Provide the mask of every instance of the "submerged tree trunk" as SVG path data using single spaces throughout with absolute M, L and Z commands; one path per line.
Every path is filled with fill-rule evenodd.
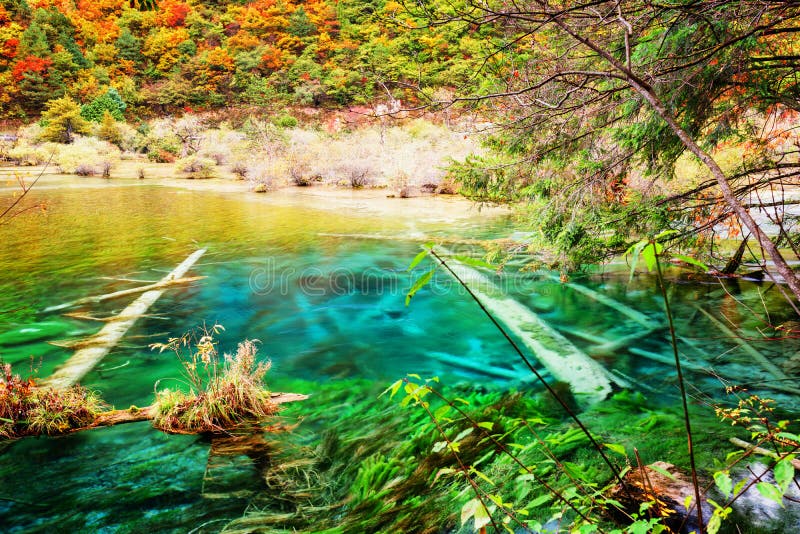
M 745 237 L 740 244 L 734 256 L 730 259 L 720 273 L 727 275 L 732 275 L 738 270 L 741 265 L 742 260 L 745 249 L 746 250 L 748 239 L 748 237 Z
M 192 254 L 187 258 L 157 284 L 160 288 L 147 291 L 123 310 L 118 316 L 119 320 L 109 322 L 96 334 L 85 340 L 86 347 L 77 351 L 68 361 L 63 364 L 49 377 L 43 381 L 43 385 L 58 388 L 66 388 L 79 382 L 115 346 L 135 323 L 163 293 L 168 283 L 183 276 L 207 250 L 201 249 Z
M 469 288 L 484 307 L 501 322 L 528 348 L 535 357 L 551 374 L 557 380 L 568 384 L 577 401 L 585 407 L 606 399 L 612 393 L 612 383 L 621 381 L 612 375 L 600 364 L 581 351 L 566 338 L 543 321 L 539 316 L 516 300 L 503 294 L 495 284 L 481 273 L 454 260 L 449 260 L 447 265 Z M 624 388 L 628 384 L 621 384 Z

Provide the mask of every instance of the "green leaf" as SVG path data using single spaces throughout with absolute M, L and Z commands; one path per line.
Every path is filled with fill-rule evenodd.
M 407 269 L 408 272 L 412 271 L 420 262 L 428 256 L 430 252 L 428 248 L 419 253 L 414 257 L 412 261 L 409 265 Z
M 461 511 L 460 517 L 462 525 L 466 524 L 467 521 L 474 516 L 476 508 L 481 505 L 480 501 L 476 498 L 473 498 L 463 505 Z
M 623 456 L 627 456 L 624 446 L 620 445 L 621 444 L 604 443 L 604 446 L 611 450 L 612 451 Z
M 715 513 L 709 520 L 706 526 L 706 532 L 709 534 L 716 534 L 719 530 L 721 526 L 722 522 L 721 517 Z
M 494 423 L 490 421 L 486 421 L 488 422 L 478 422 L 477 425 L 478 427 L 486 429 L 490 431 L 494 429 Z
M 733 483 L 731 478 L 727 472 L 723 471 L 718 472 L 714 473 L 714 480 L 716 485 L 719 490 L 726 498 L 730 498 L 732 491 L 733 487 Z
M 638 242 L 633 245 L 626 251 L 625 255 L 631 255 L 631 265 L 630 280 L 632 281 L 638 261 L 640 255 L 642 250 L 649 242 L 645 240 L 643 240 Z
M 434 413 L 434 418 L 438 420 L 441 420 L 448 413 L 451 408 L 450 405 L 446 404 L 437 409 Z
M 490 522 L 490 517 L 488 512 L 478 498 L 473 498 L 464 505 L 461 510 L 461 522 L 464 526 L 470 518 L 474 518 L 475 524 L 475 529 L 479 530 L 485 526 Z
M 690 509 L 691 504 L 693 500 L 693 496 L 688 494 L 684 500 L 684 506 L 687 511 Z
M 552 500 L 552 496 L 548 494 L 544 494 L 531 501 L 527 506 L 533 509 L 537 508 L 542 505 Z
M 390 399 L 394 397 L 399 390 L 402 385 L 403 380 L 398 380 L 385 389 L 379 396 L 379 398 L 386 394 L 386 393 L 391 391 Z
M 416 281 L 412 286 L 406 296 L 405 305 L 408 306 L 412 297 L 421 289 L 429 283 L 432 278 L 435 271 L 435 267 L 425 274 L 418 279 Z
M 491 522 L 491 519 L 488 510 L 480 502 L 474 513 L 475 529 L 479 531 L 480 530 Z
M 452 258 L 463 264 L 475 267 L 484 268 L 496 271 L 497 267 L 487 262 L 482 260 L 461 255 L 456 255 Z
M 704 263 L 694 258 L 685 255 L 675 254 L 673 258 L 698 267 L 704 271 L 708 271 L 709 267 Z
M 571 462 L 566 462 L 565 460 L 562 464 L 566 473 L 573 478 L 583 481 L 591 482 L 591 477 L 588 476 L 584 469 L 580 466 Z
M 762 496 L 777 503 L 783 507 L 783 493 L 779 487 L 769 483 L 765 482 L 760 482 L 756 484 L 756 488 Z
M 492 494 L 488 494 L 487 497 L 494 503 L 498 506 L 501 507 L 505 506 L 505 505 L 502 500 L 502 498 L 498 495 Z
M 774 467 L 774 474 L 777 485 L 781 488 L 782 492 L 786 492 L 790 484 L 794 478 L 795 470 L 793 465 L 791 462 L 793 456 L 788 456 L 781 459 Z
M 477 469 L 472 468 L 471 471 L 473 473 L 480 478 L 489 484 L 493 486 L 494 482 L 488 477 Z M 502 505 L 502 501 L 500 504 Z
M 658 466 L 654 465 L 649 465 L 648 468 L 670 479 L 671 480 L 675 481 L 677 480 L 674 475 L 673 475 L 666 470 Z
M 644 520 L 639 520 L 628 526 L 628 532 L 631 534 L 649 534 L 653 525 L 652 525 L 650 521 Z
M 654 237 L 654 241 L 661 241 L 665 238 L 680 233 L 676 230 L 672 229 L 668 230 L 666 230 L 660 233 Z
M 642 251 L 642 257 L 644 260 L 648 271 L 654 271 L 657 267 L 658 256 L 660 255 L 663 250 L 663 246 L 659 243 L 649 243 Z
M 452 441 L 457 442 L 461 440 L 468 435 L 472 433 L 474 429 L 473 427 L 468 427 L 470 428 L 465 429 L 458 434 L 454 439 L 455 440 Z

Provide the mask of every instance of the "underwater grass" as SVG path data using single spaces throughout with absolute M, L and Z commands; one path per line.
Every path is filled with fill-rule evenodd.
M 430 407 L 446 436 L 459 443 L 457 455 L 442 444 L 441 431 L 421 407 L 379 396 L 381 388 L 366 380 L 348 380 L 315 385 L 314 403 L 288 407 L 283 417 L 302 416 L 302 422 L 293 433 L 271 436 L 270 455 L 261 472 L 266 488 L 254 497 L 245 515 L 227 525 L 224 532 L 475 532 L 471 521 L 461 522 L 461 509 L 476 496 L 459 467 L 458 459 L 485 478 L 477 477 L 484 492 L 502 497 L 504 503 L 513 505 L 513 512 L 526 526 L 510 523 L 515 529 L 567 529 L 581 519 L 533 477 L 537 478 L 568 498 L 581 513 L 590 514 L 600 528 L 610 531 L 618 527 L 606 514 L 608 506 L 601 494 L 615 484 L 583 432 L 569 420 L 553 418 L 551 401 L 544 392 L 488 391 L 479 385 L 440 386 L 442 395 L 462 406 L 468 417 L 442 410 L 444 403 L 431 398 Z M 627 454 L 612 453 L 623 468 L 635 465 L 634 446 L 648 452 L 645 461 L 665 460 L 683 469 L 689 468 L 681 410 L 650 410 L 651 401 L 645 395 L 623 391 L 584 414 L 594 436 L 603 443 L 619 444 Z M 718 436 L 730 434 L 731 429 L 700 409 L 696 419 L 704 431 L 698 434 L 698 464 L 711 467 L 731 449 Z M 472 427 L 472 421 L 485 424 L 494 441 L 477 428 L 459 440 L 454 439 Z M 497 444 L 510 450 L 530 470 L 529 474 Z M 293 389 L 308 390 L 310 384 L 295 380 L 288 385 Z M 505 518 L 498 507 L 492 511 L 499 524 Z
M 33 379 L 23 379 L 13 372 L 10 364 L 3 364 L 0 379 L 0 438 L 6 440 L 35 435 L 58 435 L 91 425 L 105 406 L 97 394 L 80 386 L 75 386 L 65 389 L 55 389 L 48 387 L 38 387 Z

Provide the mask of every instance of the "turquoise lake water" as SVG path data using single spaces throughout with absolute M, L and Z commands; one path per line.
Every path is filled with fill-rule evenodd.
M 83 383 L 116 407 L 150 404 L 155 383 L 164 388 L 183 381 L 175 356 L 147 348 L 203 324 L 221 324 L 220 350 L 232 351 L 240 339 L 259 339 L 262 354 L 274 363 L 267 380 L 273 390 L 297 387 L 299 377 L 316 390 L 347 379 L 366 379 L 383 387 L 408 373 L 440 377 L 451 384 L 479 382 L 489 389 L 534 388 L 506 343 L 468 297 L 442 273 L 406 307 L 403 299 L 415 276 L 405 270 L 427 235 L 466 240 L 508 236 L 513 230 L 507 216 L 479 212 L 460 202 L 409 200 L 409 209 L 382 214 L 370 208 L 369 200 L 355 196 L 338 209 L 320 205 L 324 197 L 247 198 L 239 194 L 150 186 L 111 185 L 68 190 L 40 189 L 35 199 L 47 202 L 47 212 L 22 216 L 0 229 L 0 357 L 21 373 L 46 377 L 72 353 L 47 341 L 76 339 L 96 332 L 102 324 L 41 311 L 50 306 L 136 286 L 131 280 L 158 280 L 199 246 L 209 249 L 189 274 L 207 277 L 189 286 L 168 290 Z M 242 516 L 247 504 L 238 498 L 204 498 L 209 440 L 194 436 L 169 436 L 138 423 L 57 438 L 21 440 L 0 454 L 0 530 L 10 532 L 101 531 L 117 532 L 218 530 L 224 522 Z M 792 316 L 780 306 L 777 291 L 750 283 L 699 283 L 676 271 L 669 273 L 683 351 L 700 364 L 718 366 L 726 373 L 754 383 L 771 379 L 692 307 L 711 305 L 750 337 L 755 347 L 779 363 L 800 348 L 794 341 L 777 343 L 762 335 L 763 321 L 735 301 L 735 297 L 758 310 L 762 301 L 771 303 L 775 325 Z M 498 276 L 494 281 L 589 353 L 599 338 L 614 339 L 630 335 L 640 328 L 609 307 L 549 278 L 552 272 Z M 675 402 L 674 370 L 624 349 L 594 354 L 597 360 L 652 397 L 654 406 Z M 662 306 L 653 277 L 637 276 L 630 284 L 624 267 L 573 280 L 664 323 Z M 639 350 L 670 356 L 663 329 L 636 341 Z M 133 297 L 75 308 L 95 316 L 113 315 L 129 303 Z M 694 392 L 721 396 L 721 379 L 698 373 L 691 378 Z M 256 470 L 244 466 L 229 477 L 232 487 L 259 488 Z M 364 239 L 365 234 L 395 239 Z M 292 413 L 302 414 L 302 406 L 293 406 Z M 460 358 L 470 365 L 452 365 Z

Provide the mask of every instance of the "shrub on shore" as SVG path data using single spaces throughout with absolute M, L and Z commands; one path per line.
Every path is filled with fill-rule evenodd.
M 91 137 L 76 137 L 73 143 L 69 145 L 57 145 L 53 147 L 55 151 L 53 161 L 62 173 L 67 174 L 91 175 L 100 174 L 107 175 L 110 171 L 120 160 L 121 152 L 114 144 Z
M 213 159 L 204 157 L 197 155 L 192 155 L 177 161 L 176 166 L 177 170 L 188 175 L 185 177 L 192 179 L 208 179 L 218 177 L 217 168 L 217 164 Z

